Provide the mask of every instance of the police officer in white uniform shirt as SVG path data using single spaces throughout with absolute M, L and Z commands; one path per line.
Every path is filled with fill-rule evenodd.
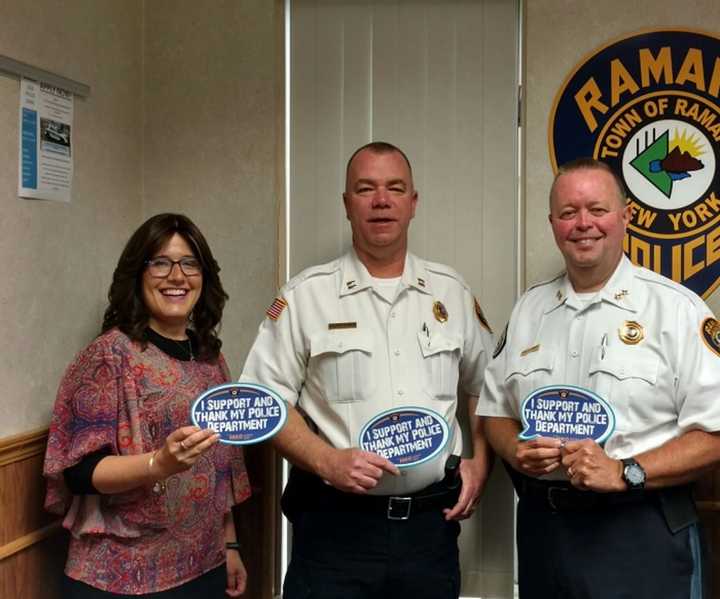
M 268 310 L 245 365 L 241 380 L 261 383 L 277 391 L 289 404 L 288 422 L 272 443 L 294 465 L 282 499 L 283 510 L 293 524 L 292 555 L 282 594 L 287 599 L 303 597 L 338 599 L 399 596 L 430 599 L 457 598 L 460 586 L 457 541 L 460 520 L 473 514 L 492 463 L 475 408 L 482 385 L 482 375 L 494 346 L 489 328 L 467 285 L 452 268 L 417 258 L 407 251 L 408 229 L 418 201 L 407 156 L 393 145 L 375 141 L 357 150 L 348 162 L 344 203 L 353 234 L 353 250 L 332 262 L 307 269 L 287 283 Z M 447 422 L 447 444 L 435 458 L 402 470 L 384 456 L 359 449 L 360 433 L 378 414 L 407 407 L 429 409 Z M 462 461 L 463 435 L 458 424 L 457 410 L 467 410 L 470 433 Z
M 623 239 L 631 214 L 621 180 L 603 162 L 582 158 L 560 168 L 550 193 L 550 220 L 555 240 L 565 260 L 566 273 L 529 289 L 517 303 L 488 368 L 477 412 L 488 417 L 485 424 L 489 442 L 506 463 L 519 496 L 517 526 L 520 598 L 576 598 L 689 599 L 703 596 L 702 555 L 697 516 L 688 484 L 718 463 L 720 453 L 720 326 L 702 300 L 689 290 L 660 275 L 632 264 L 623 254 Z M 610 436 L 604 441 L 564 438 L 561 424 L 545 425 L 545 430 L 560 430 L 560 434 L 520 440 L 523 400 L 567 384 L 563 397 L 574 392 L 594 393 L 609 405 L 615 420 Z

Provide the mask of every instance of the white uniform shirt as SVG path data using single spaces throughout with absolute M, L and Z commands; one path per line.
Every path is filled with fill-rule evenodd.
M 451 438 L 443 452 L 428 462 L 402 470 L 402 476 L 384 475 L 374 493 L 385 494 L 413 492 L 443 478 L 446 456 L 462 451 L 462 439 L 456 417 L 458 385 L 468 395 L 479 395 L 482 385 L 482 375 L 493 347 L 491 334 L 479 323 L 472 294 L 460 276 L 450 267 L 421 260 L 409 253 L 396 291 L 374 284 L 366 268 L 353 251 L 329 263 L 307 269 L 287 283 L 280 292 L 281 310 L 264 320 L 244 367 L 240 381 L 262 383 L 279 393 L 289 403 L 297 406 L 312 420 L 320 436 L 337 449 L 358 447 L 361 429 L 379 414 L 391 409 L 415 406 L 434 410 L 448 421 Z M 434 316 L 433 303 L 440 301 L 447 311 L 447 322 L 441 322 Z
M 615 430 L 604 446 L 608 455 L 616 459 L 628 457 L 657 447 L 689 430 L 720 431 L 720 352 L 703 338 L 703 322 L 713 323 L 711 312 L 701 299 L 688 289 L 651 271 L 635 266 L 624 256 L 611 279 L 589 302 L 580 302 L 565 274 L 529 289 L 515 306 L 506 330 L 505 345 L 501 341 L 485 374 L 485 385 L 478 404 L 477 414 L 520 419 L 520 408 L 524 399 L 538 388 L 549 385 L 573 385 L 594 391 L 611 405 L 616 417 Z M 626 321 L 638 322 L 645 338 L 635 345 L 623 341 L 620 332 Z M 554 472 L 550 478 L 565 476 Z

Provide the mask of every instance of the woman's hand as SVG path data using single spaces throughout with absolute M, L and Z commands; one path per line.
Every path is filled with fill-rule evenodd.
M 155 453 L 151 474 L 159 479 L 163 479 L 191 468 L 201 455 L 207 451 L 218 442 L 220 435 L 209 429 L 201 429 L 195 426 L 186 426 L 177 429 L 168 435 L 162 448 Z
M 245 592 L 247 583 L 247 573 L 239 552 L 237 549 L 230 549 L 226 551 L 227 562 L 226 560 L 227 580 L 226 594 L 231 597 L 238 597 Z

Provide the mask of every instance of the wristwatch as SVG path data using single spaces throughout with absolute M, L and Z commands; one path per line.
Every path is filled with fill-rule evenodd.
M 623 464 L 622 478 L 627 485 L 629 490 L 643 489 L 646 481 L 646 472 L 638 462 L 633 458 L 626 458 L 621 460 Z

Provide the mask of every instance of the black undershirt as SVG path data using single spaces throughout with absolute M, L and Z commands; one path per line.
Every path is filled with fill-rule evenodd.
M 92 475 L 98 463 L 107 456 L 112 455 L 111 449 L 106 447 L 84 457 L 80 462 L 64 470 L 63 474 L 66 485 L 73 495 L 93 494 L 101 494 L 92 484 Z M 186 332 L 190 341 L 190 349 L 187 341 L 177 341 L 163 336 L 148 327 L 145 333 L 147 341 L 151 343 L 164 353 L 173 358 L 182 361 L 191 361 L 198 352 L 197 338 L 193 331 L 187 330 Z

